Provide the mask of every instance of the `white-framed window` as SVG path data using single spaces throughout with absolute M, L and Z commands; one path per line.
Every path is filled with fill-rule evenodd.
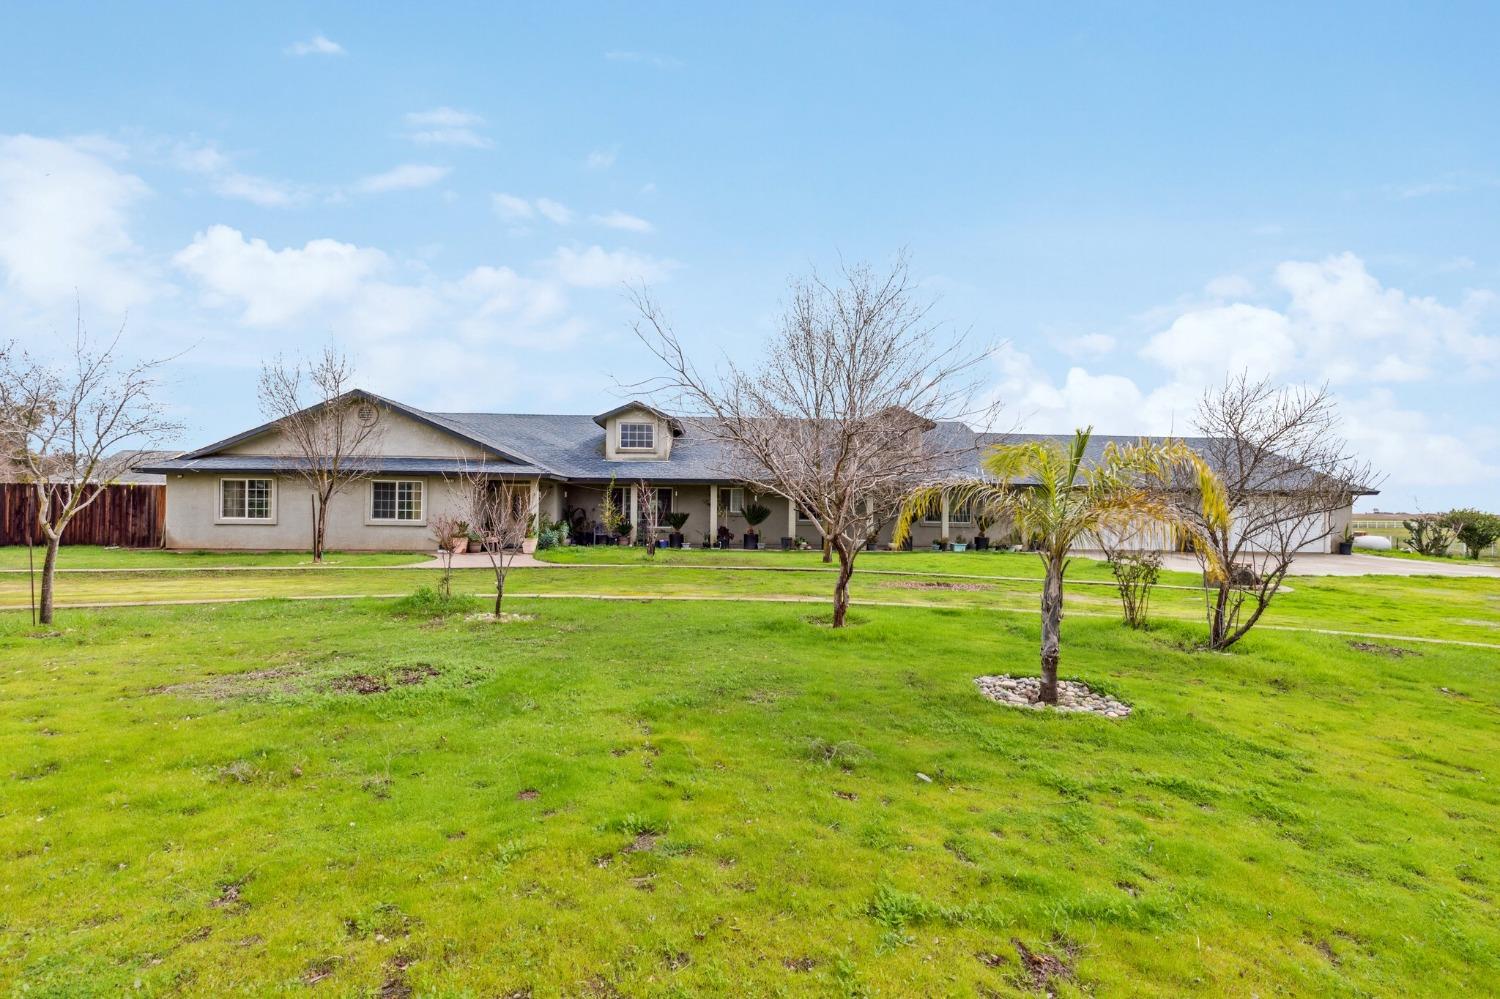
M 424 521 L 424 483 L 420 480 L 375 479 L 370 482 L 369 520 L 374 523 L 419 524 Z
M 971 504 L 967 503 L 957 504 L 950 503 L 949 516 L 949 525 L 969 525 L 972 519 Z M 932 509 L 923 515 L 922 524 L 929 526 L 936 526 L 941 525 L 941 506 Z
M 271 478 L 244 477 L 240 478 L 224 478 L 219 480 L 219 521 L 270 523 L 275 519 L 275 481 Z
M 744 507 L 744 489 L 739 487 L 729 487 L 719 489 L 721 501 L 728 513 L 738 515 L 743 513 Z
M 796 520 L 798 524 L 813 524 L 812 518 L 805 510 L 798 506 L 796 512 Z
M 621 422 L 618 426 L 618 447 L 623 450 L 649 450 L 654 449 L 654 442 L 655 424 L 647 422 Z

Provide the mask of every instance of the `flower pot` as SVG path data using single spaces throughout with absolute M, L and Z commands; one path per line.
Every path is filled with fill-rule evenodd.
M 1352 555 L 1354 545 L 1352 540 L 1343 540 L 1338 543 L 1337 550 L 1338 555 Z
M 468 539 L 466 543 L 466 551 L 470 553 L 477 553 L 483 551 L 483 546 L 481 541 L 474 539 Z
M 532 554 L 536 551 L 537 545 L 537 538 L 533 537 L 528 537 L 523 540 L 521 548 L 521 552 L 528 555 Z
M 935 552 L 940 552 L 944 550 L 944 544 L 940 541 L 933 541 L 932 544 L 932 550 Z
M 748 532 L 744 535 L 743 542 L 743 546 L 745 550 L 758 550 L 758 534 Z
M 681 549 L 684 545 L 684 535 L 678 532 L 674 532 L 669 534 L 667 539 L 669 548 Z
M 984 551 L 989 549 L 989 538 L 983 535 L 974 537 L 973 546 L 976 551 Z
M 967 543 L 954 543 L 951 549 L 955 552 L 964 552 L 968 548 Z
M 447 547 L 452 554 L 460 554 L 465 552 L 468 548 L 469 542 L 467 538 L 463 537 L 449 539 Z

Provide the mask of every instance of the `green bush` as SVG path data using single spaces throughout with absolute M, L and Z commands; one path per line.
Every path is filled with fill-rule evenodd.
M 474 598 L 443 593 L 432 587 L 424 586 L 419 588 L 411 594 L 396 601 L 392 610 L 399 616 L 424 617 L 430 618 L 474 611 L 478 606 Z

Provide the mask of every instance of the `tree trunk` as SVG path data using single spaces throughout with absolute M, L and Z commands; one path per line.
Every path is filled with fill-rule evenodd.
M 837 551 L 839 559 L 839 569 L 835 586 L 832 625 L 835 629 L 844 626 L 849 601 L 848 586 L 854 567 L 854 552 L 843 540 L 831 546 Z
M 1041 623 L 1041 686 L 1039 698 L 1043 703 L 1057 704 L 1058 667 L 1060 658 L 1060 625 L 1063 603 L 1063 565 L 1060 559 L 1048 559 L 1045 563 L 1045 577 L 1042 598 Z
M 501 619 L 504 584 L 504 579 L 503 575 L 497 574 L 496 581 L 496 596 L 493 613 L 494 617 L 498 623 Z
M 327 499 L 323 497 L 313 496 L 314 518 L 313 557 L 314 563 L 321 563 L 323 559 L 326 524 Z
M 822 548 L 822 561 L 826 564 L 832 562 L 832 545 L 829 539 L 824 538 Z
M 60 542 L 60 532 L 55 536 L 48 535 L 46 539 L 46 548 L 43 565 L 38 620 L 40 624 L 52 624 L 54 614 L 54 585 L 56 565 Z

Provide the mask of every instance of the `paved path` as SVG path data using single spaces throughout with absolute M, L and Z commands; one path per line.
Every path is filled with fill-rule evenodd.
M 1297 576 L 1434 576 L 1468 578 L 1491 578 L 1500 580 L 1500 565 L 1456 559 L 1448 560 L 1423 560 L 1376 556 L 1356 553 L 1348 556 L 1329 554 L 1302 554 L 1294 559 L 1288 575 Z M 1200 570 L 1196 559 L 1190 555 L 1170 554 L 1164 557 L 1163 568 L 1196 573 Z
M 654 602 L 708 602 L 828 605 L 827 596 L 797 595 L 682 595 L 512 592 L 507 594 L 508 599 L 569 600 L 645 603 Z M 344 600 L 395 599 L 408 595 L 399 593 L 376 594 L 330 594 L 269 597 L 241 597 L 97 602 L 57 603 L 57 609 L 103 609 L 165 606 L 222 605 L 274 600 L 305 602 Z M 1269 631 L 1316 634 L 1341 637 L 1462 647 L 1500 651 L 1500 644 L 1475 641 L 1261 623 L 1256 628 Z M 1035 608 L 993 606 L 979 607 L 919 601 L 872 600 L 852 598 L 850 606 L 928 609 L 950 611 L 955 610 L 1035 616 L 1040 612 Z M 1069 610 L 1066 616 L 1118 620 L 1119 613 Z M 1197 621 L 1196 617 L 1157 614 L 1159 618 L 1182 621 Z M 25 612 L 29 608 L 22 607 L 0 608 L 0 612 Z M 493 593 L 476 593 L 471 596 L 490 599 Z

